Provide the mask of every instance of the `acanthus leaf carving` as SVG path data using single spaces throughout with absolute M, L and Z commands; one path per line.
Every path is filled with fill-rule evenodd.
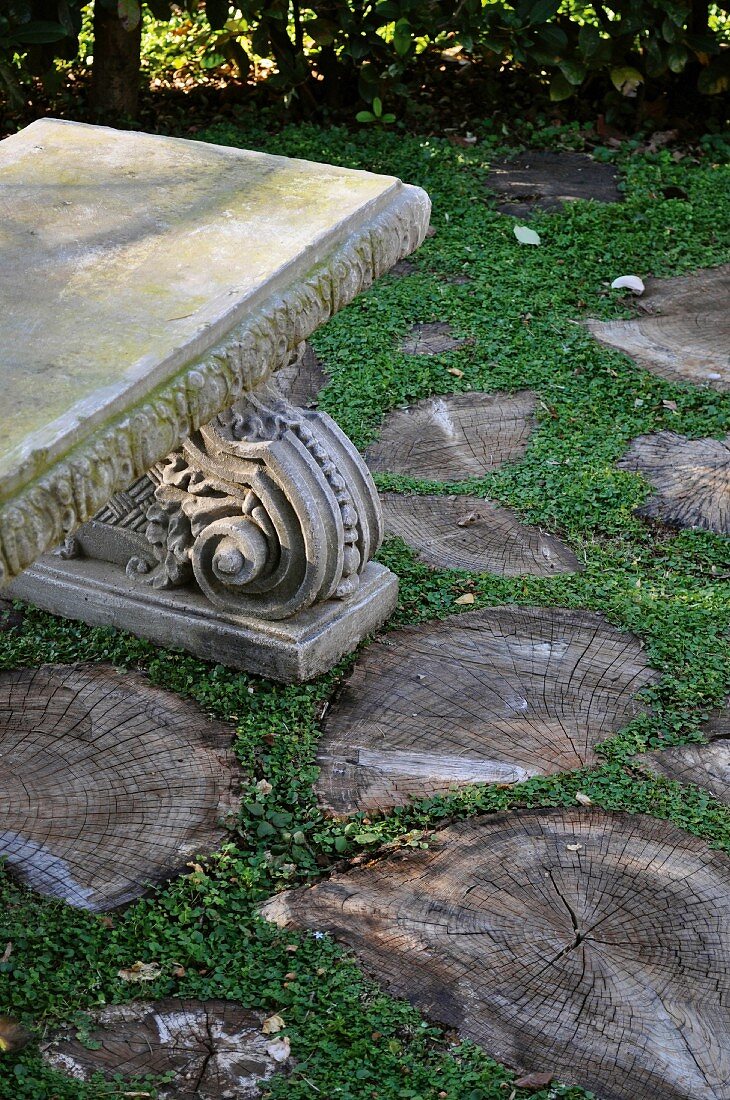
M 147 513 L 146 537 L 154 566 L 146 555 L 131 558 L 126 572 L 152 587 L 165 588 L 195 583 L 214 605 L 231 614 L 252 614 L 264 619 L 284 619 L 328 598 L 344 599 L 358 591 L 360 573 L 382 540 L 382 518 L 377 494 L 368 470 L 355 448 L 326 414 L 298 409 L 287 402 L 272 384 L 266 384 L 242 398 L 198 432 L 156 469 L 160 479 Z

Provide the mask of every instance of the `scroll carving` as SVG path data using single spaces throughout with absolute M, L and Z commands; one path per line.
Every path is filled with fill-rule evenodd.
M 229 613 L 273 620 L 284 619 L 328 598 L 346 599 L 357 591 L 362 570 L 383 540 L 381 507 L 371 477 L 357 451 L 328 415 L 300 409 L 288 403 L 271 383 L 263 385 L 215 418 L 150 473 L 158 483 L 146 510 L 145 551 L 130 558 L 126 573 L 157 589 L 195 584 L 216 607 Z M 137 489 L 133 496 L 143 500 L 147 494 Z M 138 522 L 123 514 L 128 526 Z

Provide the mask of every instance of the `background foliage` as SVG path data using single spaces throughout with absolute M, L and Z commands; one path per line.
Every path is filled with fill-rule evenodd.
M 144 19 L 150 38 L 165 34 L 163 23 L 173 26 L 173 56 L 166 59 L 172 67 L 197 66 L 201 73 L 216 72 L 235 81 L 265 78 L 270 89 L 297 103 L 300 113 L 314 115 L 324 107 L 333 110 L 378 100 L 391 104 L 421 79 L 424 63 L 446 51 L 481 70 L 486 80 L 505 72 L 525 75 L 555 103 L 579 94 L 618 98 L 639 98 L 648 82 L 655 88 L 683 84 L 702 95 L 718 95 L 730 89 L 730 5 L 699 0 L 612 0 L 610 5 L 572 0 L 518 0 L 512 3 L 477 0 L 326 0 L 307 5 L 293 0 L 145 0 L 96 0 L 106 11 L 113 11 L 130 36 L 130 49 L 139 49 L 131 34 Z M 21 101 L 31 75 L 41 76 L 51 88 L 59 82 L 59 61 L 68 61 L 78 52 L 82 15 L 93 6 L 83 0 L 4 0 L 0 5 L 0 72 L 7 94 Z M 371 116 L 382 121 L 383 112 L 371 111 Z

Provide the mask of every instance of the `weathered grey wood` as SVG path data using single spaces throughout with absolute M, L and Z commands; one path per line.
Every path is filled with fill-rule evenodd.
M 635 758 L 635 763 L 654 774 L 683 783 L 690 783 L 704 788 L 720 801 L 730 806 L 730 702 L 725 707 L 715 713 L 703 727 L 703 731 L 709 743 L 705 745 L 693 744 L 671 747 L 640 755 Z
M 44 1060 L 56 1069 L 78 1079 L 87 1081 L 98 1072 L 109 1078 L 117 1074 L 125 1078 L 173 1076 L 154 1093 L 162 1100 L 254 1100 L 261 1095 L 261 1086 L 276 1073 L 288 1068 L 288 1040 L 262 1032 L 263 1017 L 234 1003 L 220 1000 L 198 1001 L 179 998 L 166 998 L 158 1001 L 109 1006 L 92 1013 L 88 1039 L 101 1046 L 93 1050 L 77 1035 L 78 1027 L 62 1028 L 42 1050 Z M 143 1094 L 127 1091 L 119 1094 L 129 1096 Z
M 440 355 L 461 348 L 466 341 L 453 336 L 450 323 L 440 321 L 418 324 L 413 326 L 401 346 L 401 352 L 410 355 Z
M 730 264 L 675 278 L 650 281 L 640 303 L 641 315 L 634 319 L 603 322 L 595 320 L 588 321 L 588 328 L 598 340 L 627 354 L 652 372 L 671 381 L 690 382 L 722 391 L 730 390 L 730 312 L 726 306 L 730 297 Z
M 0 774 L 0 850 L 13 874 L 30 887 L 84 909 L 105 910 L 142 896 L 149 885 L 182 870 L 191 857 L 218 847 L 226 832 L 225 821 L 238 810 L 240 771 L 231 750 L 232 732 L 228 726 L 208 720 L 195 705 L 149 684 L 141 675 L 101 665 L 51 666 L 0 673 L 0 743 L 3 747 Z
M 407 409 L 393 411 L 386 417 L 377 442 L 368 450 L 367 461 L 372 471 L 398 473 L 424 479 L 455 481 L 484 476 L 504 463 L 519 459 L 524 453 L 533 428 L 537 398 L 529 391 L 520 391 L 514 394 L 498 393 L 488 394 L 475 392 L 434 397 L 420 401 Z
M 618 177 L 615 168 L 611 165 L 597 162 L 585 154 L 549 151 L 525 151 L 507 160 L 494 163 L 487 179 L 487 186 L 504 200 L 497 208 L 501 212 L 523 218 L 527 217 L 537 208 L 552 211 L 560 208 L 567 202 L 578 200 L 593 200 L 603 202 L 617 202 L 622 197 L 617 185 Z
M 520 1071 L 554 1072 L 561 1081 L 588 1089 L 604 1100 L 728 1100 L 730 1090 L 730 859 L 671 824 L 645 816 L 581 810 L 556 809 L 514 812 L 464 821 L 431 836 L 428 850 L 406 849 L 314 885 L 278 895 L 264 906 L 263 915 L 279 924 L 329 932 L 355 951 L 365 970 L 437 1021 L 483 1046 L 488 1053 Z
M 461 569 L 477 573 L 488 572 L 509 576 L 530 575 L 549 576 L 557 573 L 580 571 L 583 567 L 572 551 L 558 539 L 522 522 L 508 509 L 481 498 L 469 495 L 454 498 L 393 493 L 381 493 L 386 533 L 400 537 L 415 549 L 420 560 L 438 568 Z
M 730 434 L 723 440 L 708 438 L 694 440 L 670 431 L 637 437 L 618 464 L 619 468 L 642 474 L 656 490 L 638 510 L 639 514 L 679 527 L 700 527 L 718 534 L 730 535 Z
M 531 777 L 574 769 L 596 762 L 595 747 L 642 710 L 635 697 L 639 690 L 655 680 L 636 637 L 618 630 L 594 613 L 555 608 L 528 608 L 509 606 L 469 612 L 446 620 L 395 631 L 366 650 L 326 714 L 318 758 L 321 771 L 315 788 L 322 804 L 337 813 L 396 806 L 470 783 L 514 783 Z

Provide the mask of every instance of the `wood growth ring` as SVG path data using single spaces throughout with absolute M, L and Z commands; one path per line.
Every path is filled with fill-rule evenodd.
M 3 767 L 0 782 L 0 849 L 13 873 L 29 887 L 83 909 L 106 910 L 142 896 L 148 887 L 183 869 L 191 856 L 216 848 L 226 834 L 224 819 L 237 811 L 240 772 L 231 749 L 232 729 L 207 719 L 197 706 L 151 685 L 141 675 L 101 665 L 55 666 L 0 672 L 0 733 Z
M 378 441 L 368 450 L 367 461 L 372 471 L 397 473 L 418 478 L 450 482 L 485 476 L 506 462 L 516 461 L 524 455 L 533 427 L 537 399 L 531 391 L 521 391 L 514 394 L 498 393 L 488 394 L 477 392 L 432 397 L 418 402 L 407 409 L 393 411 L 386 418 Z
M 576 769 L 596 762 L 595 745 L 613 734 L 642 710 L 634 696 L 656 679 L 636 638 L 611 626 L 598 614 L 568 609 L 506 606 L 472 612 L 394 632 L 367 648 L 327 713 L 317 761 L 321 769 L 316 788 L 321 803 L 337 813 L 404 805 L 411 799 L 447 793 L 453 787 L 476 783 L 515 783 L 532 777 Z
M 365 969 L 438 1022 L 479 1043 L 492 1056 L 522 1072 L 553 1071 L 563 1082 L 592 1090 L 603 1100 L 725 1100 L 730 1096 L 730 860 L 672 824 L 641 815 L 558 809 L 515 812 L 467 820 L 433 835 L 427 850 L 405 850 L 315 885 L 281 894 L 263 906 L 263 915 L 277 923 L 329 932 L 354 951 Z
M 161 1085 L 155 1093 L 161 1100 L 221 1100 L 225 1097 L 248 1100 L 260 1097 L 260 1086 L 287 1065 L 289 1044 L 277 1036 L 262 1034 L 262 1017 L 230 1002 L 220 1000 L 202 1001 L 167 998 L 154 1002 L 141 1002 L 107 1007 L 94 1014 L 88 1038 L 101 1046 L 93 1050 L 76 1036 L 76 1028 L 63 1029 L 43 1051 L 43 1058 L 56 1069 L 80 1080 L 89 1080 L 96 1072 L 108 1077 L 118 1074 L 126 1078 L 173 1075 L 169 1084 Z M 119 1094 L 133 1096 L 132 1091 Z
M 447 497 L 381 493 L 386 533 L 401 538 L 416 550 L 419 559 L 436 568 L 465 570 L 474 573 L 489 572 L 506 576 L 536 575 L 550 576 L 556 573 L 581 571 L 582 566 L 571 550 L 558 539 L 520 521 L 509 509 L 475 496 Z

